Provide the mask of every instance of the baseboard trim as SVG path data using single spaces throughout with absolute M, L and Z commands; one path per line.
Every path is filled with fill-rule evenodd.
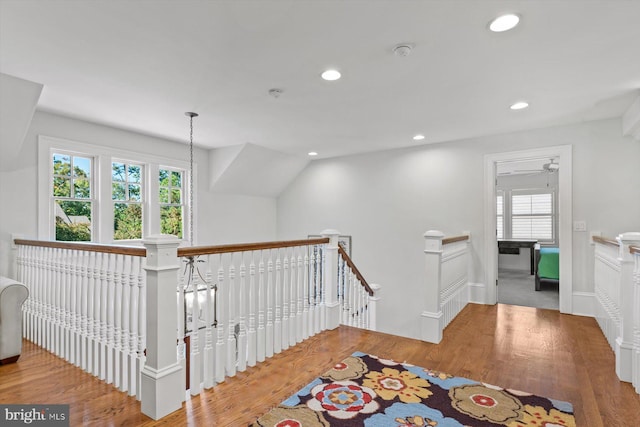
M 572 299 L 572 314 L 582 316 L 595 317 L 595 304 L 596 302 L 595 293 L 591 292 L 573 292 Z
M 468 282 L 467 284 L 469 295 L 469 302 L 479 304 L 486 304 L 486 285 L 483 283 L 478 283 Z

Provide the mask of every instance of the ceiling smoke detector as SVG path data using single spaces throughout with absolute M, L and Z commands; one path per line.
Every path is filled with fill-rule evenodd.
M 393 53 L 397 56 L 404 57 L 409 56 L 413 48 L 413 45 L 408 43 L 402 43 L 397 45 L 392 49 Z
M 278 88 L 273 88 L 268 91 L 269 95 L 276 99 L 280 97 L 283 92 L 283 90 Z

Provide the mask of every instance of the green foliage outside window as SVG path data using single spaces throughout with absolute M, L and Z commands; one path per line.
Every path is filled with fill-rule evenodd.
M 91 224 L 92 212 L 90 176 L 91 172 L 91 158 L 86 158 L 60 154 L 53 154 L 53 195 L 56 199 L 55 236 L 58 241 L 91 241 Z

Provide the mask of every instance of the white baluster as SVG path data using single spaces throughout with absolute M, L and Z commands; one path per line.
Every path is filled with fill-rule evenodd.
M 310 273 L 309 264 L 309 246 L 305 246 L 304 264 L 303 271 L 304 278 L 303 279 L 303 302 L 302 325 L 302 338 L 307 339 L 310 335 L 311 331 L 310 325 L 309 300 L 310 296 L 309 287 L 309 277 Z
M 259 259 L 258 272 L 259 275 L 258 280 L 257 306 L 258 312 L 258 325 L 256 335 L 256 361 L 261 362 L 265 360 L 266 342 L 265 308 L 267 307 L 267 301 L 268 295 L 265 289 L 265 274 L 264 251 L 260 251 Z
M 240 253 L 240 280 L 238 300 L 238 320 L 237 351 L 237 372 L 243 372 L 246 370 L 247 360 L 247 341 L 246 326 L 247 296 L 246 266 L 244 260 L 245 254 L 244 252 Z
M 121 272 L 122 293 L 121 322 L 120 347 L 119 357 L 120 363 L 121 390 L 127 392 L 129 388 L 129 355 L 131 351 L 129 345 L 130 323 L 130 303 L 131 299 L 130 284 L 130 274 L 132 266 L 132 256 L 125 256 L 123 268 Z
M 106 273 L 108 294 L 107 295 L 107 316 L 106 320 L 107 340 L 107 355 L 106 362 L 107 366 L 106 373 L 106 382 L 110 384 L 114 383 L 115 347 L 115 322 L 116 300 L 115 296 L 116 290 L 116 284 L 114 278 L 114 273 L 116 269 L 116 254 L 109 254 L 108 259 L 108 265 Z
M 289 346 L 289 323 L 290 301 L 291 297 L 290 292 L 290 282 L 289 259 L 286 252 L 287 249 L 285 247 L 284 254 L 282 277 L 282 321 L 281 325 L 282 329 L 281 344 L 281 348 L 285 351 Z
M 212 280 L 211 261 L 211 256 L 207 256 L 206 260 L 205 287 L 205 342 L 203 354 L 204 366 L 204 387 L 209 390 L 214 384 L 214 359 L 213 336 L 214 310 L 213 289 L 214 285 Z
M 107 332 L 108 300 L 108 288 L 107 275 L 109 258 L 108 254 L 101 254 L 100 271 L 100 292 L 99 307 L 100 319 L 99 352 L 100 374 L 99 378 L 106 381 L 107 375 Z
M 130 274 L 129 279 L 130 297 L 129 320 L 129 356 L 129 383 L 128 388 L 130 396 L 136 396 L 138 392 L 138 380 L 141 367 L 137 364 L 138 337 L 138 317 L 139 307 L 138 276 L 141 270 L 141 257 L 132 257 Z
M 121 344 L 122 331 L 121 327 L 122 317 L 122 272 L 124 265 L 123 255 L 114 255 L 115 259 L 114 270 L 112 271 L 113 277 L 113 317 L 111 323 L 113 330 L 112 346 L 113 360 L 113 382 L 115 387 L 121 389 L 121 377 L 120 373 L 121 369 L 121 360 L 119 356 L 122 351 Z
M 273 311 L 274 300 L 273 293 L 274 295 L 273 280 L 273 250 L 268 250 L 267 275 L 267 288 L 266 292 L 267 312 L 267 320 L 265 334 L 265 357 L 272 357 L 274 353 L 274 334 Z
M 215 305 L 216 303 L 217 321 L 215 363 L 215 379 L 217 383 L 223 382 L 225 378 L 225 347 L 224 336 L 225 330 L 224 326 L 227 312 L 226 304 L 227 298 L 226 299 L 227 286 L 224 279 L 223 255 L 221 253 L 219 257 L 218 280 Z
M 98 282 L 97 277 L 98 277 L 95 252 L 90 252 L 88 257 L 87 280 L 87 285 L 86 318 L 84 318 L 86 335 L 86 360 L 84 369 L 96 376 L 95 364 L 94 359 L 95 355 L 94 351 L 96 339 L 94 327 L 95 311 L 95 301 L 97 292 Z
M 234 256 L 232 252 L 230 255 L 228 296 L 228 323 L 226 367 L 226 372 L 229 377 L 233 377 L 236 373 L 237 353 L 237 343 L 235 335 L 236 320 L 236 292 Z
M 273 343 L 273 350 L 275 354 L 280 353 L 282 349 L 282 279 L 281 274 L 282 268 L 282 264 L 280 256 L 280 250 L 276 248 L 275 275 L 275 284 L 274 288 L 275 294 L 275 314 Z
M 290 306 L 289 313 L 289 330 L 288 334 L 289 338 L 288 346 L 294 346 L 297 342 L 297 324 L 298 320 L 297 315 L 297 289 L 296 284 L 297 274 L 296 276 L 297 264 L 295 255 L 296 247 L 291 248 L 292 253 L 290 259 L 290 283 L 289 285 L 290 289 L 289 302 Z
M 255 252 L 251 252 L 251 261 L 249 267 L 249 293 L 248 297 L 249 305 L 249 322 L 247 338 L 247 362 L 248 366 L 255 366 L 256 362 L 256 313 L 258 304 L 256 291 L 256 268 L 254 259 L 255 255 Z
M 56 279 L 54 283 L 55 287 L 52 302 L 54 321 L 54 342 L 53 353 L 60 357 L 63 357 L 63 342 L 62 338 L 63 332 L 63 308 L 65 275 L 63 261 L 66 251 L 65 249 L 56 251 L 55 265 Z
M 94 293 L 92 302 L 93 306 L 93 318 L 92 323 L 93 327 L 92 338 L 92 354 L 93 356 L 90 362 L 93 366 L 91 372 L 100 378 L 105 378 L 101 376 L 101 362 L 103 355 L 101 348 L 102 346 L 102 321 L 102 304 L 103 272 L 102 265 L 105 258 L 105 254 L 99 253 L 95 253 L 95 263 L 93 272 L 94 284 L 92 288 Z
M 78 340 L 79 365 L 83 370 L 87 371 L 87 336 L 88 338 L 87 327 L 88 299 L 89 283 L 89 259 L 91 251 L 82 254 L 81 272 L 80 270 L 81 279 L 79 288 L 78 309 L 77 318 Z
M 297 302 L 296 306 L 297 310 L 296 315 L 296 342 L 299 343 L 303 341 L 305 332 L 305 327 L 303 319 L 304 299 L 305 276 L 306 277 L 303 259 L 300 251 L 304 250 L 306 253 L 306 245 L 299 248 L 297 260 L 297 279 L 296 286 Z
M 83 271 L 83 266 L 85 253 L 82 251 L 75 250 L 73 256 L 73 275 L 75 279 L 75 282 L 73 282 L 71 300 L 71 328 L 72 334 L 71 345 L 71 353 L 74 365 L 81 367 L 80 341 L 80 323 L 82 307 L 82 293 L 84 276 Z

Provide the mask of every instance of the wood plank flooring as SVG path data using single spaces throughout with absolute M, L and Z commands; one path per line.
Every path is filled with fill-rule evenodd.
M 71 426 L 245 426 L 354 351 L 360 351 L 510 388 L 517 389 L 573 403 L 578 426 L 595 427 L 605 426 L 628 427 L 638 425 L 640 418 L 640 397 L 629 383 L 620 382 L 615 375 L 613 353 L 593 318 L 560 314 L 556 311 L 504 305 L 489 306 L 469 304 L 445 331 L 443 341 L 437 345 L 395 336 L 345 327 L 323 333 L 266 361 L 187 401 L 182 408 L 159 421 L 154 421 L 140 413 L 140 403 L 27 341 L 24 342 L 23 353 L 18 363 L 0 367 L 0 403 L 70 404 Z

